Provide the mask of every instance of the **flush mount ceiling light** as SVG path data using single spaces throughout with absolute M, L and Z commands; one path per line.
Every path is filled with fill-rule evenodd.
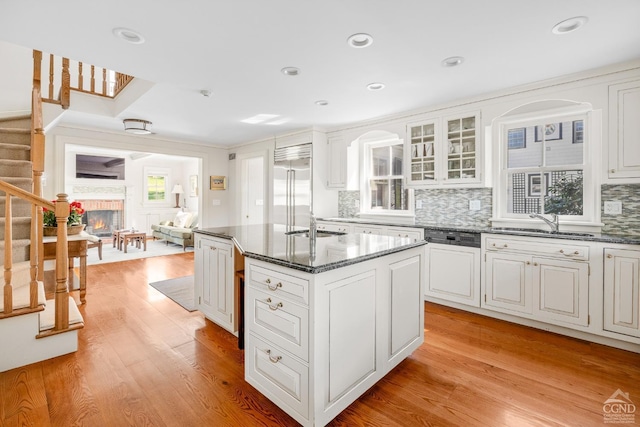
M 379 82 L 375 82 L 367 85 L 367 89 L 371 91 L 377 91 L 381 90 L 385 88 L 385 84 Z
M 357 48 L 365 48 L 369 46 L 373 43 L 373 39 L 371 35 L 364 33 L 357 33 L 348 37 L 347 42 L 350 47 Z
M 132 134 L 141 135 L 152 134 L 149 128 L 152 124 L 152 122 L 146 120 L 138 119 L 124 119 L 123 122 L 125 131 Z
M 321 106 L 326 106 L 330 103 L 326 100 L 319 100 L 315 102 L 316 105 Z
M 559 35 L 570 33 L 576 31 L 589 21 L 586 16 L 579 16 L 564 20 L 555 25 L 552 29 L 552 33 Z
M 463 63 L 464 62 L 464 58 L 460 56 L 454 56 L 446 58 L 440 62 L 443 67 L 454 67 L 459 65 Z
M 288 76 L 295 76 L 299 75 L 301 71 L 298 68 L 294 67 L 285 67 L 281 69 L 281 71 L 282 73 Z
M 133 44 L 140 44 L 144 43 L 145 39 L 140 33 L 134 30 L 121 27 L 113 28 L 112 32 L 115 36 L 123 40 Z
M 212 91 L 208 89 L 202 89 L 201 91 L 200 89 L 200 94 L 205 97 L 210 97 L 212 93 Z

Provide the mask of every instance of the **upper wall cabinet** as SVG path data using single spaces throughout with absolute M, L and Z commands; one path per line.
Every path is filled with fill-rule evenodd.
M 332 188 L 345 189 L 347 184 L 347 144 L 343 137 L 339 136 L 332 136 L 327 139 L 328 156 L 327 169 L 327 187 Z
M 481 182 L 481 160 L 480 113 L 433 119 L 418 123 L 412 123 L 407 126 L 406 150 L 407 162 L 411 166 L 408 175 L 408 183 L 413 186 L 430 185 L 447 185 L 466 186 L 470 184 L 477 184 Z
M 608 179 L 635 178 L 640 178 L 640 80 L 628 82 L 609 86 L 609 152 Z

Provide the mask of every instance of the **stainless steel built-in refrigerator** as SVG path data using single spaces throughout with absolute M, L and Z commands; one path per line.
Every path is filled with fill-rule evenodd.
M 273 216 L 273 222 L 277 224 L 285 224 L 289 227 L 297 226 L 309 227 L 310 219 L 310 214 L 312 210 L 312 143 L 276 148 L 274 156 Z

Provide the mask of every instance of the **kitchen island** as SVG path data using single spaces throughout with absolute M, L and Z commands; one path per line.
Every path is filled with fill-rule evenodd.
M 291 230 L 279 225 L 262 225 L 196 230 L 196 300 L 206 298 L 216 307 L 215 296 L 221 296 L 226 306 L 235 306 L 224 292 L 207 290 L 207 282 L 213 278 L 228 279 L 230 274 L 221 271 L 237 271 L 240 257 L 244 257 L 245 301 L 245 379 L 297 421 L 306 426 L 325 425 L 421 345 L 424 339 L 424 313 L 423 302 L 425 242 L 406 238 L 358 234 L 322 234 L 313 240 L 300 230 Z

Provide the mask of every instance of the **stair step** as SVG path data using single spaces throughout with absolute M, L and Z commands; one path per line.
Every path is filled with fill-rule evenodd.
M 30 129 L 8 128 L 4 128 L 0 127 L 0 142 L 11 144 L 27 145 L 31 146 L 31 133 Z
M 16 116 L 0 118 L 0 127 L 5 128 L 10 128 L 31 129 L 31 117 L 29 114 L 23 115 L 25 114 Z
M 16 177 L 31 178 L 33 173 L 32 172 L 32 164 L 30 161 L 20 160 L 0 159 L 0 172 L 1 170 L 4 177 Z
M 30 301 L 30 288 L 29 283 L 18 286 L 14 285 L 12 293 L 13 295 L 13 310 L 17 310 L 29 307 Z M 44 286 L 44 282 L 38 282 L 38 305 L 44 305 L 46 302 Z M 4 314 L 4 298 L 0 298 L 0 313 Z
M 33 192 L 33 182 L 32 178 L 18 177 L 12 177 L 0 176 L 0 180 L 4 181 L 26 191 Z M 5 192 L 0 190 L 0 196 L 4 196 Z
M 11 196 L 11 201 L 12 213 L 14 217 L 31 217 L 31 206 L 30 202 L 19 198 L 15 196 Z M 0 192 L 3 195 L 0 198 L 0 216 L 4 216 L 5 210 L 6 200 L 3 192 Z
M 26 145 L 18 144 L 9 144 L 0 142 L 0 158 L 5 159 L 18 160 L 29 161 L 31 153 L 30 154 L 31 147 Z
M 55 324 L 55 299 L 50 300 L 46 300 L 45 310 L 40 313 L 40 333 L 45 332 L 54 328 Z M 78 325 L 81 328 L 84 324 L 84 320 L 73 297 L 69 297 L 69 328 L 72 330 L 78 329 Z
M 13 216 L 12 221 L 12 239 L 30 239 L 31 227 L 31 217 L 19 217 Z M 5 235 L 5 228 L 6 218 L 2 217 L 0 219 L 0 239 L 4 239 Z
M 30 239 L 13 239 L 12 242 L 12 258 L 14 263 L 26 261 L 30 260 Z M 4 259 L 5 249 L 5 242 L 3 238 L 0 242 L 0 259 Z

